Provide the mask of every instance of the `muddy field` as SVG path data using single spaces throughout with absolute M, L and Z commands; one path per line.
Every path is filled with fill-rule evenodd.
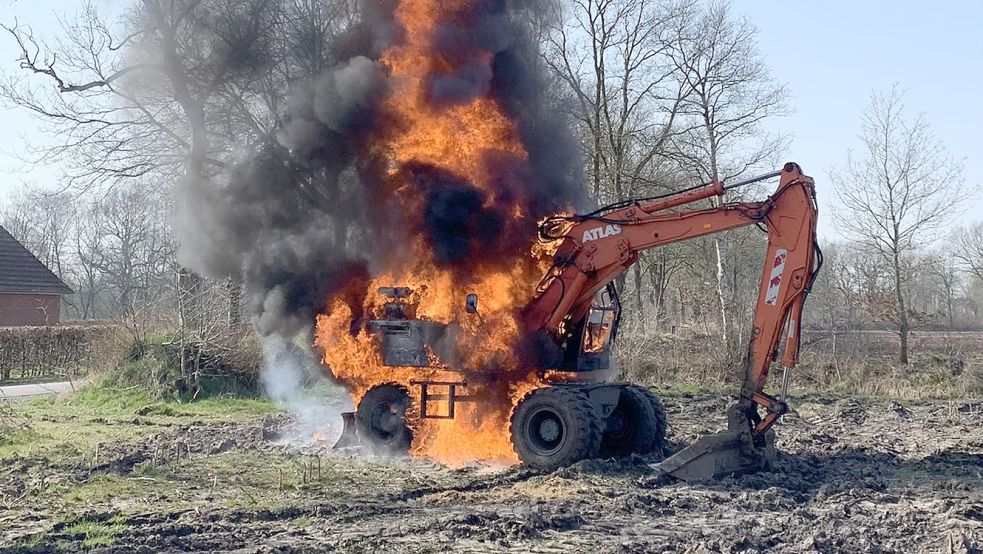
M 693 485 L 665 480 L 646 465 L 653 460 L 591 461 L 552 473 L 538 473 L 518 467 L 449 469 L 423 461 L 367 460 L 308 442 L 282 440 L 299 432 L 291 418 L 278 413 L 236 421 L 186 421 L 177 414 L 148 412 L 95 424 L 139 429 L 116 444 L 99 442 L 95 452 L 19 451 L 4 457 L 0 476 L 4 502 L 0 507 L 0 543 L 4 551 L 45 552 L 91 550 L 95 552 L 401 552 L 662 552 L 842 552 L 978 552 L 983 546 L 983 403 L 959 402 L 908 404 L 813 398 L 794 401 L 797 415 L 788 416 L 777 432 L 782 455 L 773 472 L 726 479 L 711 485 Z M 720 428 L 728 397 L 668 398 L 672 443 L 682 446 L 708 430 Z M 52 423 L 63 417 L 83 430 L 91 422 L 53 414 Z

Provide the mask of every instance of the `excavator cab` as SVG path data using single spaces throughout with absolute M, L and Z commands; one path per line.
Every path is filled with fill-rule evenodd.
M 592 372 L 610 369 L 613 345 L 617 335 L 617 328 L 620 318 L 620 302 L 614 284 L 610 284 L 596 293 L 585 315 L 580 322 L 574 324 L 566 342 L 563 363 L 559 369 L 576 372 Z
M 617 297 L 612 286 L 598 292 L 586 316 L 582 340 L 582 350 L 584 354 L 599 354 L 605 352 L 609 352 L 615 337 L 616 325 L 620 312 L 620 307 L 617 302 Z

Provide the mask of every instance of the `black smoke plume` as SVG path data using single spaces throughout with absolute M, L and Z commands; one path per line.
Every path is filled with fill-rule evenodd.
M 434 32 L 435 60 L 427 82 L 427 101 L 440 110 L 484 95 L 493 98 L 516 124 L 528 159 L 490 152 L 484 161 L 494 177 L 495 198 L 523 204 L 526 216 L 518 223 L 511 222 L 493 206 L 486 207 L 486 194 L 462 177 L 420 163 L 402 168 L 426 204 L 424 221 L 407 221 L 398 202 L 383 202 L 387 165 L 369 145 L 397 122 L 387 121 L 382 106 L 391 88 L 386 68 L 379 61 L 382 51 L 403 39 L 403 31 L 393 17 L 394 2 L 366 2 L 361 24 L 340 39 L 332 51 L 341 61 L 314 78 L 295 83 L 277 135 L 232 169 L 214 179 L 183 183 L 178 189 L 178 229 L 181 263 L 207 276 L 244 281 L 249 311 L 260 335 L 308 344 L 315 315 L 350 283 L 372 275 L 378 263 L 411 233 L 423 233 L 435 248 L 437 263 L 466 270 L 471 260 L 511 251 L 534 236 L 537 219 L 583 202 L 578 146 L 565 120 L 549 107 L 541 92 L 546 89 L 537 50 L 526 29 L 532 2 L 477 1 L 444 16 Z

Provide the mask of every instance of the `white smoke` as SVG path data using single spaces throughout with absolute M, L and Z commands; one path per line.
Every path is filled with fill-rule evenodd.
M 343 429 L 341 413 L 354 410 L 349 396 L 343 388 L 323 376 L 318 362 L 309 347 L 301 347 L 278 336 L 268 336 L 263 339 L 262 346 L 265 361 L 261 378 L 266 391 L 273 400 L 287 408 L 296 418 L 295 423 L 282 439 L 294 443 L 310 442 L 315 433 L 325 436 L 329 447 L 340 437 Z

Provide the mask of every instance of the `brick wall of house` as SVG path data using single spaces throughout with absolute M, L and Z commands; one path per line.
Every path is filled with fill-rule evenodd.
M 24 294 L 0 293 L 0 326 L 32 326 L 55 325 L 60 322 L 60 296 L 52 294 Z

